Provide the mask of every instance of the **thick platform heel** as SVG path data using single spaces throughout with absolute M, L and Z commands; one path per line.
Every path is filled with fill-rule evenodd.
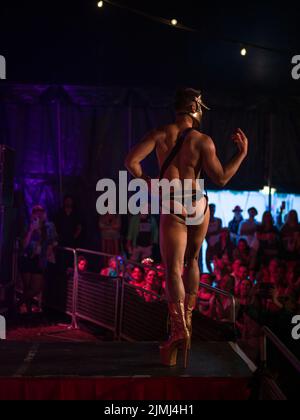
M 190 343 L 190 336 L 186 324 L 184 303 L 180 302 L 176 304 L 169 304 L 169 309 L 171 324 L 171 334 L 169 340 L 165 343 L 160 346 L 160 350 L 161 360 L 162 364 L 169 367 L 173 367 L 177 365 L 178 361 L 178 352 L 183 350 L 183 365 L 185 369 L 188 364 L 189 353 Z

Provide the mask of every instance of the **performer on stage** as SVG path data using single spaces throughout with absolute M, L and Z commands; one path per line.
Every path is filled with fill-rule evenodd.
M 178 351 L 183 349 L 184 357 L 184 366 L 187 367 L 188 357 L 188 351 L 191 347 L 192 325 L 192 314 L 196 304 L 199 287 L 200 272 L 199 267 L 199 254 L 207 232 L 210 217 L 207 197 L 203 197 L 197 202 L 197 180 L 203 171 L 218 185 L 224 187 L 237 172 L 248 153 L 248 139 L 240 128 L 233 134 L 232 138 L 237 147 L 237 153 L 227 166 L 222 166 L 217 156 L 213 139 L 199 132 L 200 125 L 203 115 L 202 108 L 206 107 L 202 101 L 200 92 L 193 89 L 184 89 L 177 92 L 175 108 L 177 116 L 174 123 L 154 130 L 146 135 L 142 142 L 131 151 L 126 160 L 126 166 L 128 170 L 134 177 L 150 181 L 149 177 L 143 172 L 141 162 L 155 150 L 161 170 L 161 177 L 170 181 L 177 180 L 192 180 L 195 190 L 192 194 L 194 205 L 204 210 L 198 225 L 189 226 L 186 222 L 187 215 L 184 208 L 181 215 L 175 214 L 161 214 L 160 233 L 160 248 L 166 269 L 167 285 L 167 294 L 171 324 L 171 334 L 169 340 L 160 347 L 162 363 L 168 366 L 176 366 Z M 177 197 L 173 196 L 174 209 L 177 205 Z

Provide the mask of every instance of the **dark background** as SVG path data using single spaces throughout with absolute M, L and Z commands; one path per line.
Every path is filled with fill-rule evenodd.
M 215 0 L 205 1 L 186 0 L 182 2 L 149 0 L 142 1 L 126 0 L 116 0 L 117 3 L 141 10 L 150 14 L 169 19 L 176 17 L 180 23 L 199 30 L 196 34 L 182 31 L 162 25 L 124 10 L 105 4 L 104 9 L 97 9 L 97 0 L 29 1 L 1 1 L 0 24 L 1 53 L 7 57 L 9 80 L 23 82 L 98 85 L 171 86 L 180 84 L 236 90 L 240 89 L 290 93 L 300 92 L 300 83 L 291 80 L 291 57 L 300 52 L 299 21 L 300 17 L 299 6 L 296 2 L 272 0 L 252 1 Z M 247 58 L 240 57 L 240 45 L 223 41 L 227 39 L 257 44 L 280 52 L 249 48 Z
M 64 193 L 73 192 L 85 206 L 87 215 L 95 211 L 95 186 L 98 179 L 104 177 L 117 178 L 127 152 L 152 127 L 170 122 L 174 115 L 172 109 L 174 93 L 178 86 L 191 86 L 203 89 L 204 99 L 213 110 L 205 115 L 202 129 L 216 141 L 221 160 L 227 161 L 234 153 L 230 137 L 233 130 L 240 126 L 248 134 L 250 142 L 250 154 L 239 175 L 234 178 L 228 188 L 243 190 L 257 190 L 269 182 L 281 192 L 300 193 L 299 163 L 300 157 L 300 81 L 291 80 L 292 57 L 300 52 L 300 14 L 297 4 L 289 1 L 186 1 L 176 3 L 172 1 L 117 1 L 120 3 L 166 19 L 177 18 L 180 23 L 196 29 L 198 33 L 187 32 L 161 24 L 107 4 L 98 10 L 96 0 L 68 1 L 55 1 L 48 2 L 0 2 L 0 54 L 5 56 L 7 61 L 7 81 L 0 81 L 0 142 L 12 147 L 17 151 L 16 182 L 18 189 L 25 196 L 27 208 L 41 201 L 51 209 L 57 208 L 60 200 L 60 181 Z M 151 157 L 146 165 L 149 173 L 155 177 L 159 171 Z M 248 56 L 242 57 L 239 50 L 245 44 L 257 44 L 263 48 L 247 46 Z

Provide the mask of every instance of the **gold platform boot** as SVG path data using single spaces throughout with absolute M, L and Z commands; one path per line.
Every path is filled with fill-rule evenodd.
M 186 326 L 188 330 L 190 338 L 188 348 L 191 349 L 192 331 L 192 325 L 193 311 L 195 310 L 197 302 L 197 295 L 191 295 L 187 294 L 186 296 L 185 303 L 185 314 Z
M 190 342 L 190 336 L 186 324 L 184 303 L 180 302 L 176 304 L 169 304 L 169 310 L 171 325 L 171 335 L 168 341 L 160 346 L 160 351 L 162 364 L 169 367 L 172 367 L 177 365 L 178 350 L 183 350 L 184 368 L 187 368 L 188 362 L 188 353 Z

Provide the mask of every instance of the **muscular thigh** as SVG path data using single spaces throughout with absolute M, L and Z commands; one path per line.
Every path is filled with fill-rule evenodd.
M 187 227 L 185 223 L 179 218 L 174 215 L 161 215 L 160 228 L 160 247 L 162 256 L 168 270 L 181 267 L 183 268 L 184 264 L 184 258 L 186 250 L 187 244 Z
M 207 234 L 210 218 L 209 208 L 205 215 L 204 220 L 202 224 L 198 226 L 188 226 L 187 239 L 186 259 L 191 259 L 198 258 L 202 246 L 204 241 Z

